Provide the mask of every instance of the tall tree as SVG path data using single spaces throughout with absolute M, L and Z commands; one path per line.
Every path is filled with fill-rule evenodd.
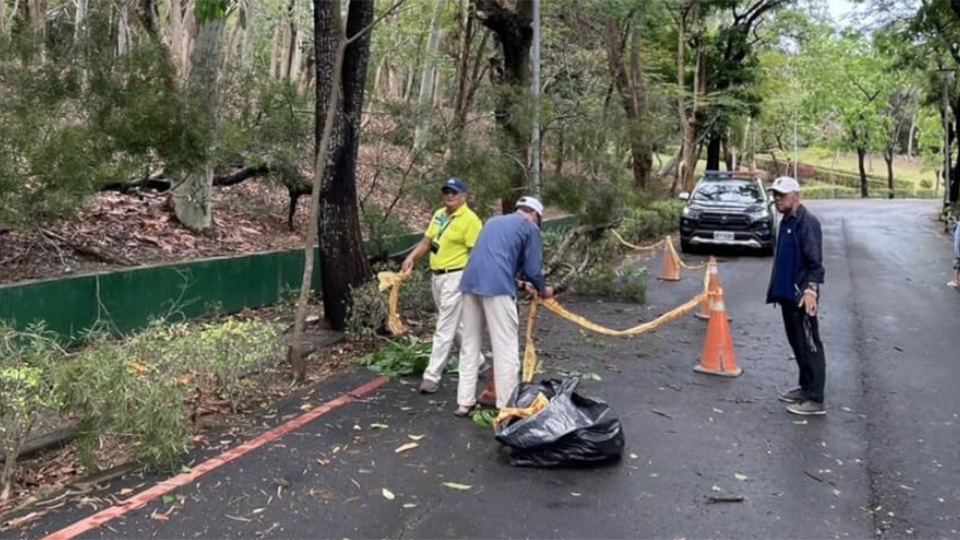
M 427 56 L 423 63 L 418 100 L 418 121 L 415 129 L 414 144 L 414 150 L 420 150 L 426 143 L 429 131 L 436 78 L 436 63 L 435 58 L 438 52 L 441 35 L 443 31 L 441 24 L 444 6 L 446 5 L 446 0 L 436 0 L 431 25 L 430 34 L 427 46 Z
M 634 186 L 638 190 L 646 189 L 652 166 L 651 148 L 647 134 L 648 130 L 646 114 L 648 102 L 647 94 L 643 78 L 640 35 L 634 25 L 634 19 L 641 4 L 635 3 L 624 15 L 610 14 L 607 18 L 604 33 L 604 40 L 610 74 L 621 100 L 628 122 L 627 129 L 631 152 Z
M 221 63 L 222 37 L 230 0 L 209 0 L 196 3 L 196 16 L 200 29 L 192 55 L 188 89 L 191 98 L 197 109 L 197 121 L 203 124 L 203 131 L 207 134 L 208 148 L 213 148 L 212 139 L 216 136 L 219 95 L 219 75 Z M 172 191 L 172 200 L 175 214 L 180 222 L 190 229 L 196 231 L 207 230 L 212 224 L 212 207 L 211 200 L 215 163 L 209 155 L 205 162 L 187 171 Z
M 507 143 L 503 153 L 512 161 L 513 169 L 510 191 L 501 201 L 504 212 L 512 211 L 515 202 L 530 187 L 527 174 L 528 167 L 529 131 L 519 111 L 524 96 L 529 95 L 530 67 L 530 48 L 533 36 L 532 24 L 533 0 L 517 0 L 515 9 L 508 9 L 500 0 L 474 0 L 479 21 L 495 34 L 499 50 L 498 65 L 493 74 L 494 82 L 499 88 L 499 101 L 496 113 L 497 122 L 505 134 Z
M 678 89 L 678 112 L 683 136 L 682 149 L 682 189 L 691 193 L 695 185 L 695 169 L 699 158 L 698 119 L 698 109 L 705 93 L 703 54 L 703 37 L 700 30 L 700 0 L 691 0 L 681 8 L 678 21 L 677 77 Z M 690 32 L 694 50 L 694 58 L 692 90 L 689 94 L 690 98 L 689 111 L 687 103 L 686 61 L 687 29 L 688 23 L 691 28 Z
M 706 60 L 707 68 L 707 93 L 717 97 L 714 104 L 704 110 L 704 115 L 709 117 L 710 131 L 707 147 L 707 170 L 716 170 L 720 169 L 721 149 L 726 144 L 732 116 L 755 116 L 758 112 L 757 97 L 753 90 L 759 63 L 753 51 L 761 39 L 756 31 L 770 13 L 787 4 L 791 0 L 750 0 L 745 1 L 721 2 L 719 8 L 724 3 L 730 4 L 729 11 L 721 18 L 730 22 L 721 25 L 712 41 Z
M 365 32 L 347 45 L 343 65 L 341 85 L 342 105 L 336 110 L 328 157 L 330 164 L 323 175 L 319 203 L 319 235 L 324 314 L 327 321 L 334 329 L 343 330 L 347 318 L 351 288 L 358 286 L 371 277 L 371 269 L 362 247 L 362 232 L 357 201 L 356 172 L 361 118 L 370 48 L 370 32 Z M 314 0 L 316 35 L 317 94 L 316 121 L 318 141 L 325 118 L 325 104 L 330 97 L 331 89 L 323 82 L 331 80 L 339 37 L 331 31 L 322 32 L 330 26 L 330 7 L 326 0 Z M 346 31 L 348 36 L 355 36 L 373 22 L 375 0 L 350 0 Z

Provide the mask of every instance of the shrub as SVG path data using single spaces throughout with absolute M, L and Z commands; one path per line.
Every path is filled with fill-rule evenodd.
M 664 227 L 662 215 L 654 210 L 640 209 L 634 209 L 625 216 L 618 231 L 628 242 L 639 243 L 660 236 Z
M 645 303 L 647 273 L 645 269 L 632 266 L 628 266 L 618 272 L 609 266 L 598 266 L 590 269 L 575 277 L 572 284 L 578 294 L 611 299 L 624 302 Z
M 379 291 L 379 282 L 375 279 L 351 290 L 351 303 L 347 319 L 347 333 L 361 339 L 371 338 L 382 329 L 388 315 L 388 293 Z M 401 313 L 418 318 L 427 318 L 436 312 L 431 286 L 431 275 L 425 260 L 421 262 L 409 279 L 400 286 L 399 304 L 398 308 Z M 397 271 L 394 267 L 384 265 L 374 269 L 376 273 L 384 270 Z
M 661 228 L 659 234 L 662 235 L 674 232 L 679 229 L 680 220 L 684 207 L 686 206 L 684 202 L 677 200 L 663 200 L 650 203 L 650 209 L 656 212 L 661 217 Z
M 177 462 L 188 446 L 191 414 L 206 390 L 228 400 L 234 409 L 251 384 L 245 377 L 278 361 L 280 357 L 279 327 L 271 322 L 229 320 L 201 325 L 153 323 L 143 332 L 125 341 L 110 341 L 106 333 L 92 332 L 90 344 L 58 368 L 56 374 L 57 390 L 63 396 L 62 411 L 79 417 L 77 447 L 81 462 L 89 468 L 97 469 L 96 450 L 102 437 L 113 437 L 136 443 L 136 456 L 150 468 L 168 467 Z
M 921 179 L 919 182 L 920 189 L 921 188 L 925 190 L 929 190 L 933 188 L 933 183 L 931 180 L 927 179 Z
M 23 445 L 31 434 L 43 413 L 56 408 L 57 398 L 52 378 L 53 366 L 66 355 L 53 336 L 40 325 L 31 327 L 21 333 L 0 320 L 0 447 L 5 459 L 0 479 L 0 501 L 6 500 L 11 494 L 17 458 Z
M 371 338 L 383 327 L 388 315 L 388 302 L 387 295 L 379 291 L 377 280 L 372 280 L 357 287 L 351 287 L 350 305 L 346 322 L 346 330 L 349 335 L 362 339 Z

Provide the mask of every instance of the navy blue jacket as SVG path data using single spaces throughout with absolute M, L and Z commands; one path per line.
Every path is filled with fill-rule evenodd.
M 823 264 L 821 226 L 817 218 L 801 205 L 794 216 L 788 216 L 780 223 L 780 233 L 784 228 L 784 222 L 791 219 L 795 220 L 794 227 L 796 234 L 791 235 L 795 244 L 796 251 L 801 255 L 797 260 L 797 267 L 794 272 L 796 289 L 802 292 L 809 283 L 824 284 L 825 271 Z M 772 303 L 776 301 L 772 296 L 773 284 L 775 278 L 771 270 L 771 279 L 767 295 L 767 303 Z M 778 242 L 782 237 L 778 235 Z M 799 301 L 799 293 L 796 300 Z

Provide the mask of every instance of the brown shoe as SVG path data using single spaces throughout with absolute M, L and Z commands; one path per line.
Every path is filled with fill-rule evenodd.
M 420 393 L 429 394 L 437 393 L 439 384 L 440 383 L 426 379 L 423 379 L 419 387 Z

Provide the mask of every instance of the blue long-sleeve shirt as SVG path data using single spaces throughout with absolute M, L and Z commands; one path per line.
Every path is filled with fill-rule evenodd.
M 492 218 L 486 223 L 472 252 L 460 283 L 461 292 L 487 297 L 500 296 L 516 297 L 516 277 L 521 274 L 542 293 L 546 287 L 541 268 L 543 256 L 542 238 L 539 228 L 517 213 Z

